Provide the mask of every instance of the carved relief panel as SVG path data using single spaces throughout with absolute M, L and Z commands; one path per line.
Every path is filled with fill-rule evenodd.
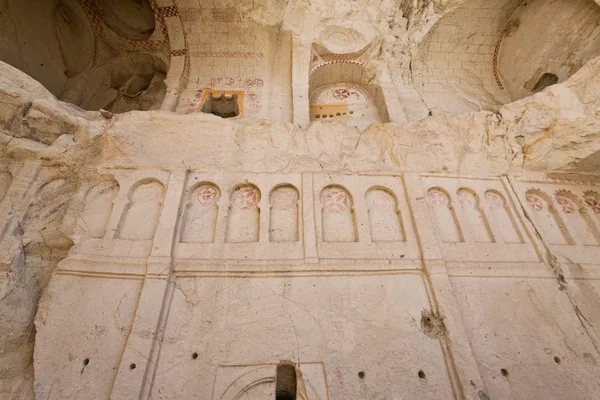
M 313 191 L 318 254 L 320 258 L 384 259 L 414 259 L 419 257 L 418 248 L 410 221 L 409 209 L 403 188 L 402 177 L 394 176 L 351 176 L 324 174 L 315 174 L 313 180 Z
M 176 254 L 179 259 L 227 259 L 238 260 L 261 259 L 302 259 L 304 255 L 303 249 L 301 188 L 302 184 L 301 176 L 292 174 L 226 174 L 190 173 L 184 197 L 185 201 L 177 239 Z
M 71 213 L 76 212 L 76 234 L 88 238 L 77 245 L 76 253 L 140 257 L 145 257 L 149 255 L 161 215 L 170 174 L 166 171 L 144 170 L 103 170 L 105 176 L 103 180 L 91 185 L 78 201 L 78 206 Z
M 435 224 L 444 258 L 450 261 L 539 261 L 535 251 L 526 235 L 518 213 L 511 205 L 509 196 L 500 180 L 454 178 L 430 176 L 422 176 L 422 183 L 431 216 Z
M 544 241 L 550 248 L 573 262 L 584 263 L 597 263 L 600 258 L 600 190 L 590 185 L 565 183 L 546 181 L 523 181 L 518 183 L 519 189 L 519 196 L 526 211 Z

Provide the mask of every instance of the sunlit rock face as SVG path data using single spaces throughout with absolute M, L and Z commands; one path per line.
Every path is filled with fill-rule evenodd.
M 0 334 L 0 398 L 5 399 L 447 399 L 594 399 L 599 397 L 600 287 L 597 283 L 600 249 L 600 6 L 593 0 L 254 1 L 156 0 L 0 0 Z

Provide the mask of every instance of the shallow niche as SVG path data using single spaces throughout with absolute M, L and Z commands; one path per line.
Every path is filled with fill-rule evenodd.
M 260 237 L 260 209 L 258 205 L 261 199 L 261 194 L 259 189 L 255 186 L 251 184 L 244 184 L 235 188 L 230 197 L 228 219 L 228 223 L 226 233 L 226 242 L 233 243 L 237 243 L 258 242 Z
M 128 38 L 136 40 L 144 40 L 149 38 L 155 30 L 156 24 L 153 10 L 148 0 L 95 0 L 95 3 L 100 13 L 105 24 L 117 33 Z
M 354 242 L 358 241 L 357 230 L 352 198 L 346 189 L 340 186 L 332 185 L 323 189 L 320 197 L 322 208 L 322 227 L 323 241 L 328 242 Z
M 548 243 L 556 245 L 573 245 L 574 241 L 561 217 L 554 206 L 551 198 L 544 192 L 538 189 L 531 189 L 526 192 L 526 200 L 533 216 L 534 220 L 540 227 Z
M 506 243 L 525 243 L 522 234 L 521 234 L 514 216 L 507 204 L 506 200 L 502 194 L 494 190 L 489 190 L 485 192 L 485 198 L 490 218 L 490 226 L 495 235 L 496 235 Z
M 382 188 L 372 188 L 367 191 L 366 198 L 368 205 L 369 220 L 371 236 L 371 240 L 375 242 L 402 242 L 406 240 L 406 237 L 400 212 L 398 209 L 397 199 L 388 189 Z
M 271 242 L 297 242 L 299 239 L 299 193 L 297 189 L 291 185 L 281 185 L 272 190 L 270 196 L 270 223 L 269 234 Z
M 162 207 L 164 195 L 164 187 L 162 183 L 154 179 L 145 179 L 133 186 L 129 192 L 128 200 L 119 225 L 117 235 L 117 239 L 136 240 L 148 240 L 153 239 Z
M 449 243 L 464 242 L 464 237 L 454 208 L 451 201 L 450 195 L 444 189 L 437 187 L 429 189 L 427 193 L 427 200 L 433 213 L 434 218 L 437 224 L 439 234 L 442 242 Z
M 488 243 L 495 242 L 495 240 L 486 216 L 483 210 L 480 206 L 479 196 L 472 190 L 468 188 L 461 188 L 457 190 L 457 195 L 466 227 L 470 233 L 473 241 L 477 243 Z
M 197 184 L 190 190 L 187 201 L 186 208 L 182 225 L 181 240 L 182 243 L 213 243 L 215 234 L 218 212 L 218 202 L 221 196 L 220 190 L 215 184 L 207 182 Z
M 573 230 L 582 245 L 595 246 L 600 245 L 600 232 L 584 204 L 571 192 L 567 190 L 558 190 L 555 194 L 556 201 L 561 208 L 566 217 L 566 221 Z
M 114 200 L 119 190 L 119 184 L 113 180 L 107 180 L 99 183 L 92 187 L 86 195 L 84 211 L 81 215 L 81 220 L 82 228 L 89 233 L 92 238 L 104 238 L 106 230 L 114 205 Z

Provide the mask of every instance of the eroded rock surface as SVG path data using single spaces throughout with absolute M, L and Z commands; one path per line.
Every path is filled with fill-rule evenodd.
M 48 20 L 33 27 L 20 3 L 0 0 L 0 57 L 33 77 L 0 61 L 0 326 L 0 397 L 11 399 L 156 398 L 265 399 L 280 393 L 301 399 L 382 398 L 597 398 L 600 388 L 597 372 L 600 306 L 596 272 L 600 255 L 600 64 L 593 26 L 598 10 L 591 0 L 578 0 L 568 6 L 504 0 L 492 4 L 482 0 L 335 2 L 154 2 L 58 1 L 34 11 Z M 540 9 L 560 11 L 564 26 L 588 9 L 569 37 L 540 23 Z M 561 45 L 541 48 L 530 60 L 519 52 L 519 43 L 534 34 Z M 577 51 L 565 56 L 565 43 L 577 43 Z M 38 35 L 57 27 L 43 42 Z

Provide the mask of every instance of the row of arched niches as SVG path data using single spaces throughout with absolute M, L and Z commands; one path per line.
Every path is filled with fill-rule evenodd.
M 446 260 L 533 261 L 539 259 L 533 245 L 535 234 L 541 235 L 547 245 L 565 251 L 564 255 L 580 262 L 598 260 L 600 253 L 600 195 L 598 190 L 588 185 L 541 182 L 517 182 L 515 188 L 503 179 L 461 179 L 433 176 L 411 176 L 409 181 L 403 176 L 354 176 L 319 174 L 242 174 L 171 173 L 164 171 L 128 171 L 118 170 L 78 191 L 70 180 L 57 174 L 41 174 L 49 179 L 28 192 L 32 201 L 25 213 L 25 219 L 34 216 L 41 227 L 58 226 L 78 243 L 93 243 L 84 252 L 94 248 L 110 253 L 110 246 L 124 248 L 130 252 L 118 255 L 149 256 L 154 236 L 171 241 L 174 233 L 177 256 L 185 258 L 214 259 L 296 259 L 319 258 L 346 259 L 419 259 L 419 246 L 436 244 Z M 6 170 L 0 177 L 0 193 L 4 207 L 11 201 L 12 175 Z

